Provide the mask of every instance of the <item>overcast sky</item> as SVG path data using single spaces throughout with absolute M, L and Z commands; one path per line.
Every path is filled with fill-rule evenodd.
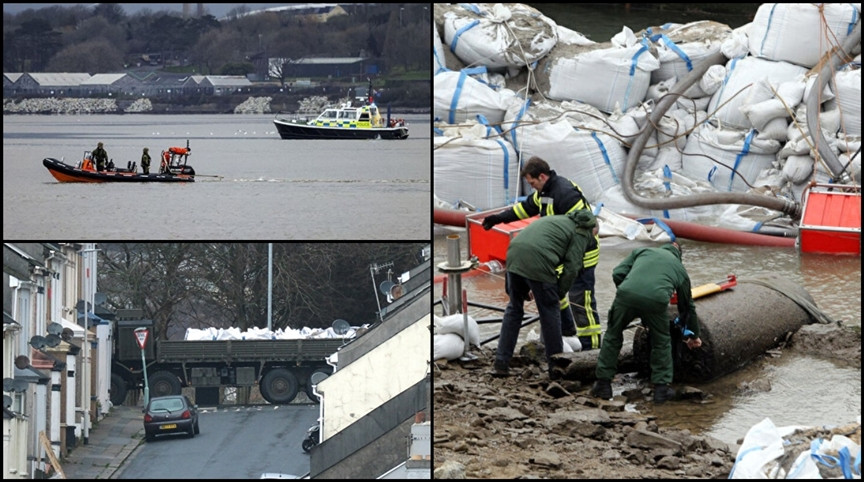
M 182 3 L 160 4 L 130 3 L 131 4 L 119 4 L 128 16 L 144 9 L 149 9 L 154 12 L 163 11 L 182 12 Z M 234 4 L 209 4 L 205 3 L 204 8 L 206 12 L 218 18 L 222 17 L 234 8 L 245 5 L 251 10 L 255 10 L 260 9 L 279 6 L 279 4 L 246 4 L 242 3 Z M 11 3 L 3 3 L 3 12 L 18 13 L 27 9 L 38 9 L 50 6 L 57 5 L 69 6 L 74 4 Z M 192 4 L 192 11 L 194 14 L 197 4 Z M 84 5 L 97 5 L 89 3 Z

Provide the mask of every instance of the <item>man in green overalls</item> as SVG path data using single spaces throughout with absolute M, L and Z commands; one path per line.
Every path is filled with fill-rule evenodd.
M 674 397 L 674 390 L 669 387 L 673 377 L 673 365 L 669 318 L 667 310 L 672 294 L 677 291 L 680 323 L 694 334 L 687 341 L 688 348 L 693 349 L 701 346 L 699 325 L 692 296 L 690 279 L 681 261 L 680 246 L 675 242 L 658 247 L 634 249 L 613 271 L 612 276 L 617 289 L 615 298 L 608 315 L 608 325 L 601 347 L 595 372 L 597 379 L 591 391 L 592 395 L 605 399 L 612 398 L 611 380 L 617 371 L 618 356 L 623 343 L 623 331 L 634 318 L 641 318 L 643 325 L 648 329 L 651 349 L 650 356 L 651 380 L 655 387 L 654 394 L 654 403 L 662 403 Z

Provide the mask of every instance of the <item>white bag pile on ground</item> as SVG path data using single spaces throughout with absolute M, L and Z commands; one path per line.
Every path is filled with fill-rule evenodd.
M 225 329 L 210 327 L 205 329 L 187 328 L 184 339 L 190 341 L 229 340 L 279 340 L 325 338 L 352 338 L 356 335 L 356 331 L 361 328 L 368 328 L 368 324 L 361 327 L 351 327 L 345 335 L 338 335 L 332 327 L 324 328 L 316 328 L 304 327 L 300 329 L 287 328 L 283 329 L 271 330 L 264 328 L 253 327 L 243 331 L 235 327 Z
M 461 357 L 465 350 L 464 340 L 466 327 L 466 317 L 461 313 L 442 317 L 435 315 L 433 321 L 435 329 L 433 339 L 433 360 L 445 359 L 452 360 Z M 480 347 L 479 327 L 476 321 L 473 317 L 467 315 L 467 338 L 470 345 Z
M 486 126 L 474 123 L 473 127 L 450 127 L 441 129 L 445 135 L 433 136 L 435 191 L 435 195 L 442 200 L 453 205 L 466 203 L 481 211 L 503 206 L 512 203 L 516 200 L 520 188 L 519 165 L 518 157 L 511 144 L 499 137 L 486 138 Z
M 765 418 L 748 430 L 739 449 L 729 479 L 787 479 L 860 478 L 860 445 L 845 435 L 834 434 L 827 440 L 817 435 L 820 431 L 812 427 L 790 426 L 776 427 L 770 418 Z M 857 418 L 858 431 L 860 432 L 860 414 Z

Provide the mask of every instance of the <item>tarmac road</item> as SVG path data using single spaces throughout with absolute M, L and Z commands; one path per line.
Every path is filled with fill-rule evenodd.
M 142 415 L 139 407 L 121 406 L 112 408 L 111 412 L 90 430 L 88 443 L 80 445 L 70 452 L 61 463 L 67 479 L 101 479 L 116 478 L 133 479 L 158 478 L 187 479 L 258 478 L 264 472 L 273 472 L 303 475 L 309 472 L 309 457 L 302 451 L 301 444 L 308 428 L 314 424 L 319 414 L 319 405 L 292 405 L 260 405 L 220 408 L 201 408 L 199 418 L 200 434 L 189 440 L 185 435 L 164 436 L 151 443 L 144 442 Z

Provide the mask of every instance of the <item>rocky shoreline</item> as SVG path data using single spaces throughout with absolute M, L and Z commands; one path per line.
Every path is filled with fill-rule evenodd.
M 537 361 L 537 349 L 526 343 L 511 362 L 511 377 L 495 378 L 490 375 L 493 354 L 486 350 L 475 361 L 436 361 L 434 389 L 435 422 L 434 447 L 435 478 L 651 478 L 728 478 L 734 463 L 738 448 L 710 436 L 696 435 L 685 429 L 666 428 L 658 425 L 649 388 L 637 380 L 629 380 L 635 387 L 607 401 L 594 398 L 588 392 L 591 384 L 569 379 L 550 380 L 546 370 Z M 795 334 L 784 349 L 810 355 L 827 356 L 860 368 L 860 328 L 808 325 Z M 798 438 L 830 437 L 834 433 L 843 433 L 860 444 L 860 423 L 802 435 Z M 674 403 L 702 403 L 705 396 L 699 390 L 680 387 L 681 396 Z
M 121 114 L 145 113 L 150 114 L 221 114 L 225 113 L 244 114 L 267 114 L 284 110 L 286 106 L 285 102 L 275 102 L 270 96 L 256 97 L 251 96 L 242 101 L 214 97 L 211 102 L 186 105 L 167 103 L 144 98 L 135 100 L 125 100 L 98 98 L 31 98 L 18 100 L 3 98 L 3 114 Z M 319 114 L 327 103 L 327 98 L 314 96 L 297 100 L 301 111 L 314 112 L 314 116 Z M 401 114 L 429 114 L 430 108 L 418 109 L 403 108 L 393 112 Z

